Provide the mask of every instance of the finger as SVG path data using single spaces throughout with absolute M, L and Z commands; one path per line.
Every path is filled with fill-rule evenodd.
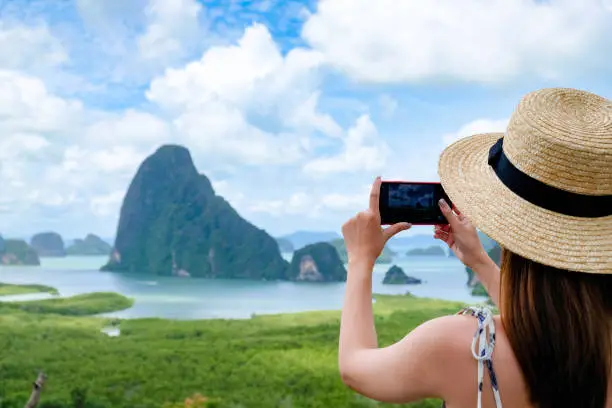
M 370 202 L 369 207 L 372 212 L 377 215 L 379 215 L 379 206 L 380 194 L 381 178 L 377 176 L 372 186 L 372 188 L 370 194 Z
M 448 234 L 441 233 L 437 233 L 433 235 L 435 239 L 439 239 L 445 242 L 449 241 L 449 237 L 450 238 Z
M 463 222 L 465 219 L 465 215 L 463 215 L 461 211 L 453 204 L 453 205 L 452 209 L 456 216 L 458 220 Z
M 412 225 L 408 223 L 397 223 L 390 226 L 383 230 L 383 235 L 385 239 L 386 240 L 388 240 L 392 237 L 398 233 L 402 231 L 408 230 Z
M 442 225 L 435 225 L 434 227 L 434 231 L 439 231 L 450 232 L 450 226 L 449 224 L 446 224 Z
M 457 217 L 453 212 L 453 211 L 446 201 L 447 200 L 441 199 L 440 198 L 439 205 L 442 213 L 445 217 L 449 223 L 449 227 L 453 228 L 457 226 L 459 221 Z

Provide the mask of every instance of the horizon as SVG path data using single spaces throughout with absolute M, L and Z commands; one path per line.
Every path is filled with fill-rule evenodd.
M 217 194 L 224 197 L 244 218 L 276 238 L 300 230 L 337 232 L 346 220 L 367 206 L 369 188 L 375 176 L 416 181 L 437 181 L 437 157 L 448 144 L 474 133 L 503 131 L 514 108 L 523 94 L 538 88 L 557 86 L 585 89 L 610 98 L 612 87 L 607 80 L 612 69 L 606 50 L 612 49 L 612 8 L 608 0 L 588 0 L 575 4 L 566 0 L 493 2 L 484 15 L 479 0 L 440 1 L 433 7 L 420 7 L 422 0 L 385 0 L 380 2 L 328 0 L 230 2 L 185 0 L 90 1 L 57 2 L 17 0 L 0 7 L 0 83 L 5 91 L 0 99 L 0 229 L 4 237 L 27 236 L 51 230 L 71 239 L 92 233 L 102 237 L 115 236 L 121 203 L 140 162 L 163 144 L 177 144 L 190 149 L 197 171 L 208 176 Z M 401 236 L 427 235 L 426 227 L 415 227 Z M 574 22 L 571 32 L 566 29 L 568 17 Z

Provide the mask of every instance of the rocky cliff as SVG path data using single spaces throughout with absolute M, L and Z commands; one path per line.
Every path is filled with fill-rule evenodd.
M 36 251 L 24 240 L 12 239 L 4 239 L 0 236 L 0 265 L 40 265 L 39 257 Z
M 83 239 L 76 239 L 73 244 L 66 249 L 66 253 L 69 255 L 82 255 L 86 256 L 103 255 L 109 255 L 113 247 L 99 237 L 93 234 L 89 234 Z
M 323 282 L 346 281 L 347 276 L 347 272 L 342 261 L 339 256 L 337 250 L 329 243 L 323 242 L 308 245 L 296 251 L 293 256 L 288 274 L 288 279 L 296 281 L 308 281 Z
M 102 269 L 111 271 L 161 275 L 191 276 L 196 277 L 260 279 L 273 280 L 286 278 L 288 264 L 281 256 L 278 245 L 274 238 L 244 219 L 221 197 L 216 195 L 208 178 L 198 173 L 187 148 L 175 145 L 164 145 L 142 163 L 130 185 L 122 204 L 114 248 L 108 263 Z
M 383 280 L 382 284 L 419 284 L 423 282 L 416 278 L 407 276 L 401 268 L 395 265 L 393 265 L 386 273 Z
M 58 233 L 52 232 L 43 232 L 33 236 L 31 240 L 30 244 L 40 257 L 62 257 L 66 255 L 66 253 L 63 239 Z

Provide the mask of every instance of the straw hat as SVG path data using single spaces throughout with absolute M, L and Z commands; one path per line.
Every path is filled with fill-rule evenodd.
M 529 259 L 555 267 L 575 271 L 604 274 L 612 273 L 612 101 L 585 91 L 562 88 L 552 88 L 535 91 L 524 96 L 512 116 L 505 133 L 479 134 L 459 140 L 445 149 L 440 158 L 439 171 L 441 182 L 450 199 L 475 226 L 507 249 Z

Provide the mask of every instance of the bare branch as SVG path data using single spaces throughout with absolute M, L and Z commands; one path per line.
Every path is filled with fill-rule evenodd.
M 45 374 L 42 372 L 40 372 L 36 380 L 33 384 L 32 392 L 29 399 L 24 408 L 36 408 L 40 400 L 40 395 L 42 391 L 46 378 Z

